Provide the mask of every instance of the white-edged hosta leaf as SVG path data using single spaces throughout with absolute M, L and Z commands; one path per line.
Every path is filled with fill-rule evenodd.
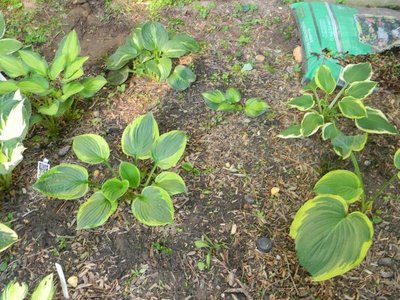
M 30 93 L 42 96 L 49 94 L 51 91 L 50 86 L 48 80 L 44 77 L 40 75 L 36 74 L 35 74 L 31 76 L 23 79 L 17 82 L 18 88 L 20 89 L 22 93 L 26 94 L 30 94 Z
M 290 100 L 288 103 L 289 106 L 297 109 L 301 111 L 306 111 L 312 108 L 315 104 L 315 102 L 313 96 L 310 94 L 305 93 L 305 94 L 302 95 L 298 97 L 290 99 Z
M 126 155 L 134 157 L 138 159 L 145 159 L 150 158 L 150 154 L 152 146 L 154 142 L 159 136 L 158 126 L 153 114 L 150 112 L 145 115 L 140 116 L 137 118 L 126 127 L 123 133 L 121 141 L 122 149 Z
M 174 130 L 167 133 L 162 134 L 155 142 L 152 148 L 151 155 L 156 165 L 162 169 L 168 169 L 175 166 L 183 154 L 185 150 L 187 139 L 186 134 L 182 131 Z
M 315 82 L 317 86 L 328 94 L 332 94 L 334 91 L 336 87 L 336 82 L 334 78 L 331 73 L 330 69 L 325 65 L 321 65 L 317 70 L 315 76 Z
M 47 76 L 48 63 L 47 62 L 44 58 L 37 53 L 27 50 L 20 50 L 18 53 L 21 59 L 30 69 L 39 74 L 45 77 Z
M 360 100 L 364 99 L 371 94 L 374 90 L 377 84 L 376 82 L 372 81 L 358 81 L 351 83 L 349 87 L 346 89 L 345 94 L 348 96 L 350 96 Z
M 324 117 L 319 114 L 315 112 L 309 112 L 305 114 L 301 123 L 301 132 L 302 136 L 307 137 L 312 135 L 317 132 L 319 128 L 323 126 L 324 122 Z
M 48 75 L 51 80 L 55 80 L 60 74 L 62 72 L 63 72 L 67 64 L 67 56 L 65 55 L 60 55 L 54 59 L 48 71 Z
M 334 148 L 334 150 L 338 155 L 342 157 L 342 159 L 346 159 L 351 156 L 352 151 L 360 151 L 364 148 L 368 138 L 367 134 L 351 136 L 347 136 L 343 134 L 338 134 L 335 138 L 331 139 L 331 142 Z
M 80 45 L 79 40 L 77 34 L 75 30 L 73 30 L 61 40 L 56 53 L 55 58 L 57 58 L 60 56 L 65 55 L 66 61 L 69 64 L 74 61 L 75 61 L 78 56 L 80 52 Z
M 117 49 L 115 53 L 114 53 L 107 59 L 106 64 L 106 68 L 109 70 L 118 70 L 125 66 L 126 65 L 132 60 L 137 57 L 139 53 L 137 49 L 129 44 L 125 44 Z
M 156 50 L 160 51 L 164 45 L 168 42 L 169 38 L 168 33 L 164 26 L 157 22 L 147 22 L 142 26 L 141 33 L 143 41 L 144 48 L 145 48 L 150 51 L 152 51 Z
M 111 201 L 106 198 L 101 191 L 96 191 L 87 201 L 80 205 L 79 210 L 77 216 L 77 229 L 88 229 L 98 227 L 103 225 L 115 211 L 117 209 L 118 203 L 117 201 Z
M 0 68 L 8 77 L 15 78 L 21 76 L 25 76 L 28 74 L 29 70 L 23 63 L 20 59 L 12 55 L 0 55 Z
M 366 215 L 358 211 L 348 214 L 348 203 L 342 197 L 331 195 L 320 195 L 306 202 L 299 210 L 296 214 L 290 229 L 290 236 L 295 239 L 295 247 L 300 263 L 312 276 L 314 281 L 322 281 L 343 274 L 359 265 L 363 260 L 372 244 L 373 230 L 373 225 Z
M 397 169 L 400 169 L 400 147 L 396 152 L 394 156 L 394 164 Z
M 0 55 L 6 54 L 5 55 L 16 53 L 15 52 L 22 48 L 23 44 L 17 40 L 12 38 L 3 38 L 5 39 L 0 39 Z
M 230 87 L 226 90 L 225 95 L 225 100 L 229 102 L 230 103 L 236 103 L 240 102 L 241 98 L 241 95 L 239 90 L 235 88 L 231 87 Z
M 345 117 L 352 119 L 357 119 L 361 118 L 366 117 L 366 109 L 362 101 L 358 99 L 351 96 L 345 96 L 338 104 L 340 110 Z
M 212 109 L 216 111 L 217 111 L 221 103 L 225 102 L 225 95 L 219 90 L 213 90 L 215 91 L 204 92 L 203 91 L 202 96 L 207 105 L 208 106 Z
M 86 169 L 80 166 L 71 164 L 60 164 L 46 172 L 37 180 L 33 186 L 34 189 L 49 197 L 65 200 L 71 200 L 81 198 L 87 193 L 89 186 L 88 173 Z
M 364 192 L 360 180 L 355 173 L 345 170 L 335 170 L 327 173 L 318 181 L 314 187 L 314 192 L 317 194 L 330 194 L 342 197 L 349 204 L 354 202 L 358 200 Z
M 302 133 L 301 132 L 301 125 L 299 124 L 294 124 L 281 132 L 278 136 L 278 137 L 286 139 L 291 138 L 298 138 L 303 137 Z
M 11 141 L 9 140 L 17 139 L 21 141 L 24 139 L 28 130 L 29 122 L 31 114 L 30 104 L 28 100 L 24 99 L 19 99 L 16 92 L 4 95 L 0 96 L 0 142 Z
M 94 134 L 85 134 L 74 137 L 73 142 L 73 150 L 79 160 L 91 164 L 98 164 L 106 162 L 109 158 L 110 152 L 109 146 L 104 138 L 98 135 Z
M 28 293 L 28 286 L 25 282 L 20 283 L 16 281 L 10 281 L 2 291 L 0 298 L 2 300 L 24 300 Z
M 333 139 L 339 135 L 342 134 L 340 130 L 338 129 L 334 123 L 328 122 L 323 125 L 321 129 L 322 133 L 322 136 L 323 140 Z
M 55 294 L 55 288 L 53 280 L 53 274 L 50 274 L 43 278 L 40 282 L 36 287 L 31 297 L 31 300 L 52 300 Z
M 87 98 L 89 98 L 95 95 L 98 91 L 104 87 L 107 82 L 107 80 L 102 76 L 99 75 L 95 77 L 89 77 L 85 79 L 80 82 L 83 86 L 83 90 L 79 93 L 82 97 Z
M 0 253 L 8 248 L 18 240 L 18 236 L 16 232 L 4 224 L 2 223 L 0 223 Z
M 247 116 L 252 117 L 257 117 L 265 113 L 270 107 L 266 102 L 260 99 L 256 98 L 251 98 L 246 101 L 245 104 L 244 110 Z
M 141 194 L 136 198 L 132 202 L 131 208 L 134 215 L 138 220 L 140 222 L 146 225 L 151 226 L 160 226 L 168 224 L 172 224 L 174 219 L 174 209 L 172 201 L 170 197 L 167 192 L 163 188 L 153 186 L 149 186 L 144 188 Z
M 141 179 L 141 177 L 140 170 L 133 164 L 128 162 L 122 161 L 121 162 L 119 168 L 119 174 L 121 178 L 128 181 L 131 188 L 135 188 L 139 187 Z
M 79 93 L 80 92 L 84 89 L 84 87 L 81 83 L 72 81 L 74 82 L 70 82 L 62 86 L 62 90 L 63 94 L 60 99 L 64 101 L 71 97 L 72 96 Z
M 4 81 L 0 81 L 0 95 L 2 95 L 10 93 L 16 91 L 18 88 L 17 82 L 13 80 L 9 79 L 11 80 Z
M 178 91 L 182 91 L 186 89 L 196 80 L 196 76 L 191 69 L 186 66 L 182 65 L 178 65 L 175 69 L 173 73 L 169 76 L 168 80 L 167 80 L 171 87 L 176 90 Z
M 170 196 L 171 196 L 182 193 L 186 193 L 187 189 L 184 181 L 181 176 L 180 177 L 177 173 L 171 172 L 166 171 L 159 174 L 155 179 L 155 184 L 153 185 L 160 187 L 166 191 L 167 191 Z
M 395 126 L 391 124 L 387 118 L 382 111 L 366 106 L 367 117 L 363 118 L 354 120 L 356 125 L 359 129 L 368 133 L 385 134 L 391 134 L 396 135 L 398 132 Z
M 341 80 L 345 81 L 347 85 L 357 81 L 365 81 L 370 79 L 372 75 L 372 68 L 370 63 L 361 63 L 357 64 L 352 64 L 346 65 L 342 72 L 340 76 Z
M 25 148 L 20 142 L 15 142 L 15 140 L 14 140 L 7 142 L 3 143 L 3 145 L 0 152 L 0 175 L 3 175 L 10 174 L 15 167 L 23 160 L 23 156 L 22 153 L 24 152 Z
M 107 180 L 102 186 L 101 191 L 106 198 L 112 202 L 114 202 L 124 195 L 127 191 L 129 187 L 129 181 L 127 180 L 122 180 L 122 181 L 116 178 L 114 178 Z

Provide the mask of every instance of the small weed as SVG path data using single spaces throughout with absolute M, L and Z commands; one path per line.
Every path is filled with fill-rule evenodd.
M 182 169 L 184 169 L 186 171 L 191 173 L 195 176 L 200 176 L 200 174 L 201 174 L 199 169 L 195 168 L 193 164 L 189 162 L 185 162 L 181 164 Z
M 198 262 L 197 265 L 200 271 L 211 268 L 211 264 L 212 256 L 216 254 L 219 250 L 228 248 L 226 243 L 224 242 L 214 242 L 209 238 L 205 235 L 203 235 L 201 239 L 194 242 L 196 248 L 198 249 L 202 249 L 206 250 L 206 253 L 205 258 Z
M 251 38 L 249 37 L 251 36 L 247 36 L 242 34 L 242 36 L 241 34 L 238 40 L 238 43 L 242 46 L 243 46 L 249 43 Z
M 209 15 L 211 10 L 217 7 L 215 2 L 212 2 L 206 5 L 203 5 L 199 2 L 194 4 L 194 9 L 197 10 L 201 17 L 201 18 L 206 19 Z
M 153 247 L 160 253 L 164 253 L 169 256 L 171 255 L 173 250 L 170 248 L 164 245 L 166 244 L 161 242 L 153 242 Z

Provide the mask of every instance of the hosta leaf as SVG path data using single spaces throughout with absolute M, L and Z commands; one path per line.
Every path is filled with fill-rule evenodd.
M 147 186 L 149 187 L 144 188 L 142 192 L 138 197 L 133 200 L 131 208 L 134 215 L 138 220 L 140 222 L 146 225 L 151 226 L 160 226 L 168 224 L 172 224 L 174 219 L 174 209 L 172 201 L 170 197 L 166 191 L 161 188 L 152 186 Z
M 121 143 L 123 152 L 127 155 L 134 157 L 138 159 L 145 159 L 150 158 L 150 154 L 152 146 L 154 142 L 159 136 L 158 126 L 156 121 L 154 118 L 152 113 L 148 113 L 145 115 L 143 115 L 137 118 L 126 127 L 123 133 Z
M 157 166 L 163 169 L 168 169 L 176 165 L 179 160 L 183 154 L 185 149 L 187 140 L 186 135 L 183 131 L 174 130 L 164 134 L 159 137 L 155 142 L 152 148 L 152 158 Z
M 178 58 L 186 54 L 188 51 L 185 45 L 179 41 L 172 39 L 167 42 L 162 46 L 161 50 L 163 54 L 163 56 L 170 58 Z
M 290 236 L 295 239 L 296 250 L 300 263 L 312 276 L 315 281 L 322 281 L 343 274 L 359 265 L 365 257 L 372 243 L 373 231 L 373 225 L 366 215 L 358 211 L 348 214 L 348 205 L 344 199 L 338 196 L 330 195 L 320 195 L 313 199 L 306 202 L 296 214 L 290 229 Z
M 141 32 L 144 48 L 145 48 L 150 51 L 156 50 L 160 51 L 165 43 L 167 43 L 169 38 L 168 36 L 168 32 L 166 30 L 160 23 L 156 22 L 148 22 L 143 25 Z
M 50 86 L 49 83 L 46 78 L 45 78 L 40 75 L 36 74 L 34 75 L 26 78 L 22 80 L 17 82 L 17 84 L 22 93 L 30 94 L 28 93 L 30 93 L 43 96 L 46 95 L 51 92 Z
M 24 65 L 20 59 L 14 56 L 10 55 L 0 55 L 0 69 L 8 76 L 12 78 L 15 78 L 21 76 L 26 76 L 28 73 L 28 68 Z
M 241 99 L 241 95 L 238 89 L 230 87 L 230 88 L 227 89 L 225 93 L 225 100 L 229 102 L 230 103 L 236 103 L 240 101 Z
M 315 112 L 309 112 L 304 115 L 301 125 L 301 134 L 305 137 L 313 135 L 324 124 L 324 117 Z
M 112 202 L 114 202 L 121 197 L 126 193 L 129 187 L 129 181 L 127 180 L 121 180 L 114 178 L 107 180 L 102 186 L 101 190 L 103 194 L 106 198 Z
M 19 142 L 15 142 L 15 140 L 3 143 L 2 148 L 0 152 L 0 175 L 3 175 L 10 174 L 15 167 L 23 160 L 23 156 L 22 153 L 23 153 L 25 149 L 21 143 Z
M 171 59 L 162 57 L 164 58 L 159 59 L 157 66 L 159 74 L 159 80 L 162 81 L 166 80 L 170 74 L 172 69 L 172 63 Z
M 222 102 L 224 103 L 221 103 L 218 107 L 217 111 L 224 111 L 222 112 L 234 111 L 236 109 L 237 105 L 226 102 Z
M 66 61 L 68 64 L 76 60 L 80 52 L 80 45 L 79 40 L 77 34 L 75 30 L 72 30 L 68 35 L 63 38 L 58 47 L 58 49 L 56 53 L 55 58 L 57 58 L 60 56 L 65 55 L 66 59 Z
M 367 134 L 351 136 L 347 136 L 343 134 L 340 134 L 331 140 L 335 152 L 344 159 L 346 159 L 351 155 L 352 151 L 361 151 L 364 147 L 366 143 L 368 138 Z
M 346 96 L 338 104 L 341 111 L 344 116 L 351 119 L 359 119 L 365 117 L 366 117 L 366 109 L 364 105 L 361 100 L 358 99 L 350 96 Z
M 355 121 L 357 127 L 362 130 L 368 133 L 387 134 L 393 134 L 393 135 L 397 134 L 397 130 L 395 126 L 392 125 L 382 111 L 367 106 L 366 109 L 367 115 L 365 118 L 357 119 Z
M 79 78 L 84 75 L 83 69 L 83 65 L 87 60 L 90 57 L 78 57 L 78 58 L 69 64 L 68 63 L 64 73 L 63 79 L 62 83 L 66 83 Z
M 400 147 L 396 152 L 394 156 L 394 164 L 397 169 L 400 169 Z
M 0 142 L 10 141 L 11 140 L 16 139 L 21 141 L 25 136 L 28 129 L 31 112 L 30 104 L 28 100 L 20 98 L 18 98 L 17 93 L 12 93 L 6 95 L 0 96 Z
M 0 38 L 3 38 L 4 35 L 6 30 L 6 26 L 4 16 L 2 12 L 0 12 Z
M 0 300 L 24 300 L 28 293 L 28 285 L 25 283 L 20 283 L 15 281 L 11 281 L 13 282 L 8 283 L 6 287 L 3 290 L 0 296 Z
M 301 125 L 299 124 L 295 124 L 284 130 L 278 135 L 278 137 L 286 139 L 291 138 L 296 138 L 303 137 L 302 133 L 301 132 Z
M 338 129 L 334 123 L 328 122 L 330 123 L 325 123 L 322 127 L 321 132 L 322 130 L 322 136 L 323 140 L 333 139 L 338 136 L 342 134 L 340 130 Z
M 213 90 L 215 91 L 211 91 L 202 93 L 202 96 L 207 105 L 212 109 L 216 111 L 221 103 L 225 102 L 225 95 L 219 90 Z
M 125 67 L 119 70 L 111 71 L 107 74 L 107 80 L 109 84 L 114 85 L 119 85 L 123 83 L 128 79 L 129 75 L 129 68 L 130 67 L 126 66 Z
M 315 79 L 313 79 L 305 85 L 302 90 L 305 91 L 311 91 L 315 92 L 317 90 L 317 86 L 315 82 Z
M 107 80 L 102 76 L 99 75 L 95 77 L 89 77 L 80 82 L 83 86 L 83 90 L 81 92 L 80 90 L 80 95 L 85 98 L 89 98 L 95 95 L 100 89 L 104 87 L 107 82 Z
M 42 279 L 35 289 L 31 297 L 31 300 L 52 300 L 54 296 L 55 292 L 55 288 L 53 280 L 53 274 L 49 274 L 49 275 Z
M 356 201 L 360 198 L 363 193 L 362 185 L 357 175 L 352 172 L 345 170 L 337 170 L 326 173 L 317 183 L 314 188 L 314 192 L 317 194 L 330 194 L 342 197 L 348 204 L 352 203 Z
M 169 195 L 171 196 L 182 193 L 186 193 L 187 189 L 184 180 L 177 174 L 173 172 L 161 172 L 155 179 L 155 185 L 162 188 L 163 189 L 168 192 Z
M 346 89 L 345 94 L 348 96 L 350 96 L 361 100 L 365 98 L 371 94 L 375 88 L 377 84 L 376 82 L 370 81 L 356 81 L 358 82 L 354 82 Z
M 187 67 L 182 65 L 178 65 L 175 69 L 174 71 L 168 79 L 168 82 L 172 88 L 178 91 L 182 91 L 186 89 L 196 80 L 196 76 L 191 69 Z
M 60 74 L 62 72 L 63 72 L 67 64 L 67 56 L 65 55 L 60 55 L 54 59 L 48 71 L 48 75 L 51 80 L 55 80 Z
M 334 78 L 331 73 L 330 69 L 325 65 L 322 65 L 317 69 L 315 77 L 315 82 L 318 87 L 324 91 L 329 94 L 333 93 L 336 87 L 336 82 Z
M 198 52 L 200 49 L 200 47 L 197 41 L 192 37 L 186 34 L 177 34 L 179 35 L 175 35 L 173 38 L 174 41 L 177 41 L 182 44 L 186 48 L 188 52 Z
M 135 188 L 139 187 L 141 178 L 140 171 L 134 164 L 127 162 L 123 161 L 120 163 L 119 170 L 119 174 L 121 178 L 128 181 L 131 188 Z
M 0 39 L 0 54 L 10 54 L 14 53 L 20 49 L 22 48 L 23 44 L 17 40 L 15 39 L 10 38 Z
M 306 111 L 312 108 L 315 104 L 313 96 L 310 94 L 304 94 L 298 97 L 294 98 L 293 98 L 289 101 L 288 105 L 301 111 Z
M 26 50 L 20 50 L 18 53 L 21 59 L 30 69 L 39 74 L 46 77 L 47 76 L 47 72 L 48 66 L 47 62 L 43 57 L 36 53 L 32 51 Z
M 0 223 L 0 252 L 4 251 L 18 240 L 18 236 L 17 233 L 3 223 Z
M 37 180 L 33 186 L 34 189 L 49 197 L 65 200 L 77 199 L 83 197 L 87 192 L 89 187 L 88 184 L 88 173 L 86 169 L 80 166 L 71 164 L 60 164 L 46 172 Z
M 360 63 L 358 64 L 350 64 L 346 66 L 340 76 L 340 78 L 348 84 L 350 84 L 357 81 L 365 81 L 370 79 L 372 75 L 372 68 L 370 63 Z
M 60 108 L 60 106 L 63 104 L 57 99 L 56 99 L 49 105 L 44 105 L 39 107 L 38 110 L 39 113 L 45 115 L 53 116 L 57 116 L 59 114 Z
M 109 146 L 104 138 L 98 135 L 94 134 L 85 134 L 77 136 L 73 139 L 73 150 L 79 160 L 91 164 L 98 164 L 106 162 L 109 158 L 110 152 Z
M 257 117 L 261 115 L 267 111 L 270 107 L 265 101 L 255 98 L 250 98 L 252 99 L 248 99 L 245 104 L 245 112 L 247 116 L 252 117 Z
M 137 49 L 128 44 L 125 44 L 117 49 L 116 52 L 109 57 L 106 62 L 106 68 L 109 70 L 118 70 L 125 66 L 127 64 L 132 60 L 137 57 L 139 53 Z
M 18 88 L 17 82 L 13 80 L 8 80 L 6 81 L 0 81 L 0 95 L 8 94 L 8 93 L 16 91 Z
M 65 101 L 66 100 L 72 96 L 79 93 L 80 92 L 84 89 L 84 87 L 81 83 L 77 82 L 72 82 L 65 84 L 62 88 L 63 94 L 61 98 L 61 100 Z

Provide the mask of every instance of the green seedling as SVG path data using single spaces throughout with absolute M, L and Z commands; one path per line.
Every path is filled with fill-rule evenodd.
M 184 169 L 186 171 L 191 173 L 195 176 L 200 176 L 201 173 L 199 169 L 195 168 L 193 164 L 189 162 L 185 162 L 181 164 L 182 169 Z
M 133 29 L 132 33 L 128 38 L 125 44 L 117 49 L 116 52 L 109 57 L 106 63 L 106 67 L 110 71 L 108 75 L 108 81 L 114 85 L 120 85 L 128 79 L 130 73 L 134 73 L 139 76 L 143 75 L 147 75 L 156 79 L 160 82 L 167 81 L 171 87 L 178 91 L 186 90 L 196 79 L 196 76 L 189 67 L 182 65 L 177 65 L 173 72 L 173 60 L 190 53 L 199 51 L 201 49 L 195 39 L 188 35 L 182 34 L 170 35 L 167 31 L 164 26 L 157 22 L 147 22 Z
M 212 256 L 222 249 L 226 249 L 228 248 L 226 243 L 224 242 L 214 242 L 205 235 L 204 236 L 203 234 L 201 239 L 194 242 L 196 248 L 198 249 L 202 249 L 206 251 L 205 258 L 197 263 L 197 267 L 202 271 L 206 269 L 210 269 L 211 267 Z
M 114 169 L 109 161 L 110 157 L 110 149 L 104 138 L 95 134 L 86 134 L 75 137 L 73 141 L 73 150 L 78 159 L 83 162 L 92 165 L 104 164 L 113 176 L 102 182 L 100 186 L 90 182 L 87 169 L 77 164 L 62 164 L 52 168 L 41 176 L 34 185 L 34 189 L 49 197 L 65 200 L 72 200 L 81 198 L 87 194 L 90 186 L 94 187 L 94 192 L 79 208 L 77 218 L 77 229 L 87 229 L 102 226 L 115 212 L 122 199 L 131 203 L 131 211 L 138 221 L 148 226 L 159 226 L 173 223 L 174 217 L 174 208 L 171 196 L 188 192 L 184 181 L 176 172 L 166 171 L 176 166 L 185 150 L 187 138 L 184 132 L 176 130 L 159 135 L 158 125 L 151 112 L 137 118 L 126 127 L 122 136 L 121 144 L 123 153 L 133 159 L 133 163 L 120 158 L 119 170 Z M 146 161 L 150 159 L 153 161 L 151 168 L 139 170 L 139 161 Z M 158 169 L 162 171 L 154 178 L 155 173 Z
M 153 242 L 153 247 L 160 253 L 164 253 L 169 256 L 172 254 L 172 249 L 164 245 L 166 244 L 158 242 Z
M 52 300 L 55 295 L 55 287 L 53 279 L 53 274 L 50 274 L 41 280 L 33 292 L 30 299 L 33 300 Z M 21 283 L 16 281 L 12 281 L 4 288 L 0 296 L 0 299 L 9 300 L 7 299 L 14 300 L 25 299 L 28 294 L 28 285 L 23 282 Z

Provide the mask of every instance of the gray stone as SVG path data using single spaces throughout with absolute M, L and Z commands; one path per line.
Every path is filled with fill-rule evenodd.
M 59 150 L 58 155 L 61 156 L 61 157 L 66 155 L 69 151 L 71 147 L 72 146 L 69 145 L 65 146 Z
M 267 253 L 271 251 L 273 247 L 272 240 L 266 237 L 259 237 L 256 242 L 257 249 L 260 251 L 264 253 Z
M 394 275 L 392 271 L 381 271 L 380 273 L 381 277 L 386 278 L 392 278 Z
M 245 201 L 249 204 L 253 204 L 255 202 L 253 197 L 252 197 L 249 195 L 245 195 L 244 200 L 245 198 Z
M 383 257 L 385 258 L 380 258 L 378 261 L 378 265 L 383 266 L 387 266 L 389 267 L 393 266 L 394 262 L 392 258 L 388 257 Z

